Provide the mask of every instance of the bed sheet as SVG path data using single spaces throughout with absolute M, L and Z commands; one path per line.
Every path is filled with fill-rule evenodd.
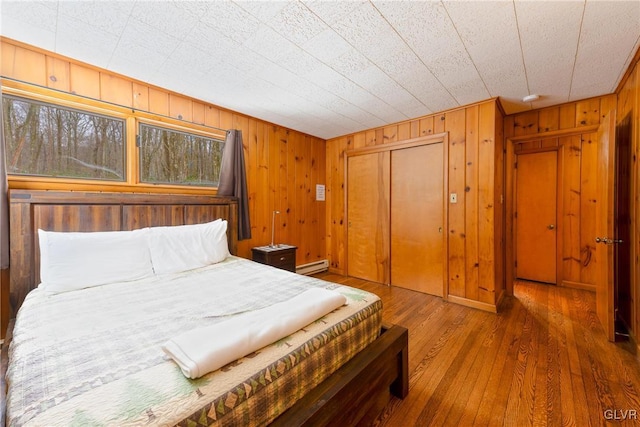
M 378 337 L 381 324 L 382 302 L 374 294 L 273 268 L 237 257 L 230 257 L 224 262 L 193 271 L 124 283 L 112 284 L 53 295 L 37 289 L 29 294 L 18 314 L 9 353 L 7 413 L 8 425 L 84 425 L 264 425 L 271 421 L 303 395 Z M 211 324 L 283 301 L 301 293 L 312 286 L 334 289 L 347 297 L 347 304 L 290 336 L 196 380 L 185 378 L 176 364 L 163 353 L 160 347 L 164 342 L 182 332 Z

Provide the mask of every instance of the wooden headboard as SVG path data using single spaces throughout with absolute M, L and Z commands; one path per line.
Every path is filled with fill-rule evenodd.
M 237 199 L 229 197 L 190 195 L 89 192 L 73 192 L 30 190 L 11 190 L 9 194 L 10 204 L 10 272 L 9 307 L 4 301 L 3 308 L 9 308 L 10 318 L 14 317 L 28 292 L 38 286 L 40 271 L 39 264 L 38 229 L 50 231 L 79 231 L 84 232 L 129 230 L 151 226 L 181 225 L 203 223 L 219 218 L 229 221 L 228 229 L 229 249 L 232 254 L 236 254 L 237 244 Z M 7 325 L 2 325 L 3 332 Z

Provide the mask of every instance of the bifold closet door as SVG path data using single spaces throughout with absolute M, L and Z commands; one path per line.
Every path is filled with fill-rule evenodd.
M 398 286 L 438 296 L 443 296 L 443 151 L 443 142 L 392 151 L 391 159 L 391 285 Z
M 359 278 L 385 284 L 389 284 L 389 237 L 390 225 L 389 221 L 390 163 L 390 151 L 348 157 L 347 186 L 347 228 L 348 232 L 347 251 L 348 256 L 347 267 L 348 275 Z

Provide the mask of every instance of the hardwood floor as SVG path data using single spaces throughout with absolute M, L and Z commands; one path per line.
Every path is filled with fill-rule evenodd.
M 387 322 L 396 323 L 409 328 L 410 392 L 403 401 L 393 397 L 376 424 L 382 426 L 465 426 L 478 425 L 537 426 L 640 425 L 640 363 L 629 350 L 632 346 L 627 343 L 609 343 L 596 317 L 594 294 L 586 291 L 532 283 L 516 283 L 514 297 L 507 299 L 498 315 L 444 302 L 439 298 L 400 288 L 386 286 L 357 279 L 325 273 L 317 277 L 373 292 L 382 298 L 384 306 L 383 318 Z

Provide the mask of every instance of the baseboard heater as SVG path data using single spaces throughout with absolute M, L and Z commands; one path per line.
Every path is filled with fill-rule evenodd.
M 326 260 L 321 260 L 306 264 L 296 266 L 296 273 L 304 275 L 309 275 L 325 271 L 328 269 L 328 260 L 324 259 Z

